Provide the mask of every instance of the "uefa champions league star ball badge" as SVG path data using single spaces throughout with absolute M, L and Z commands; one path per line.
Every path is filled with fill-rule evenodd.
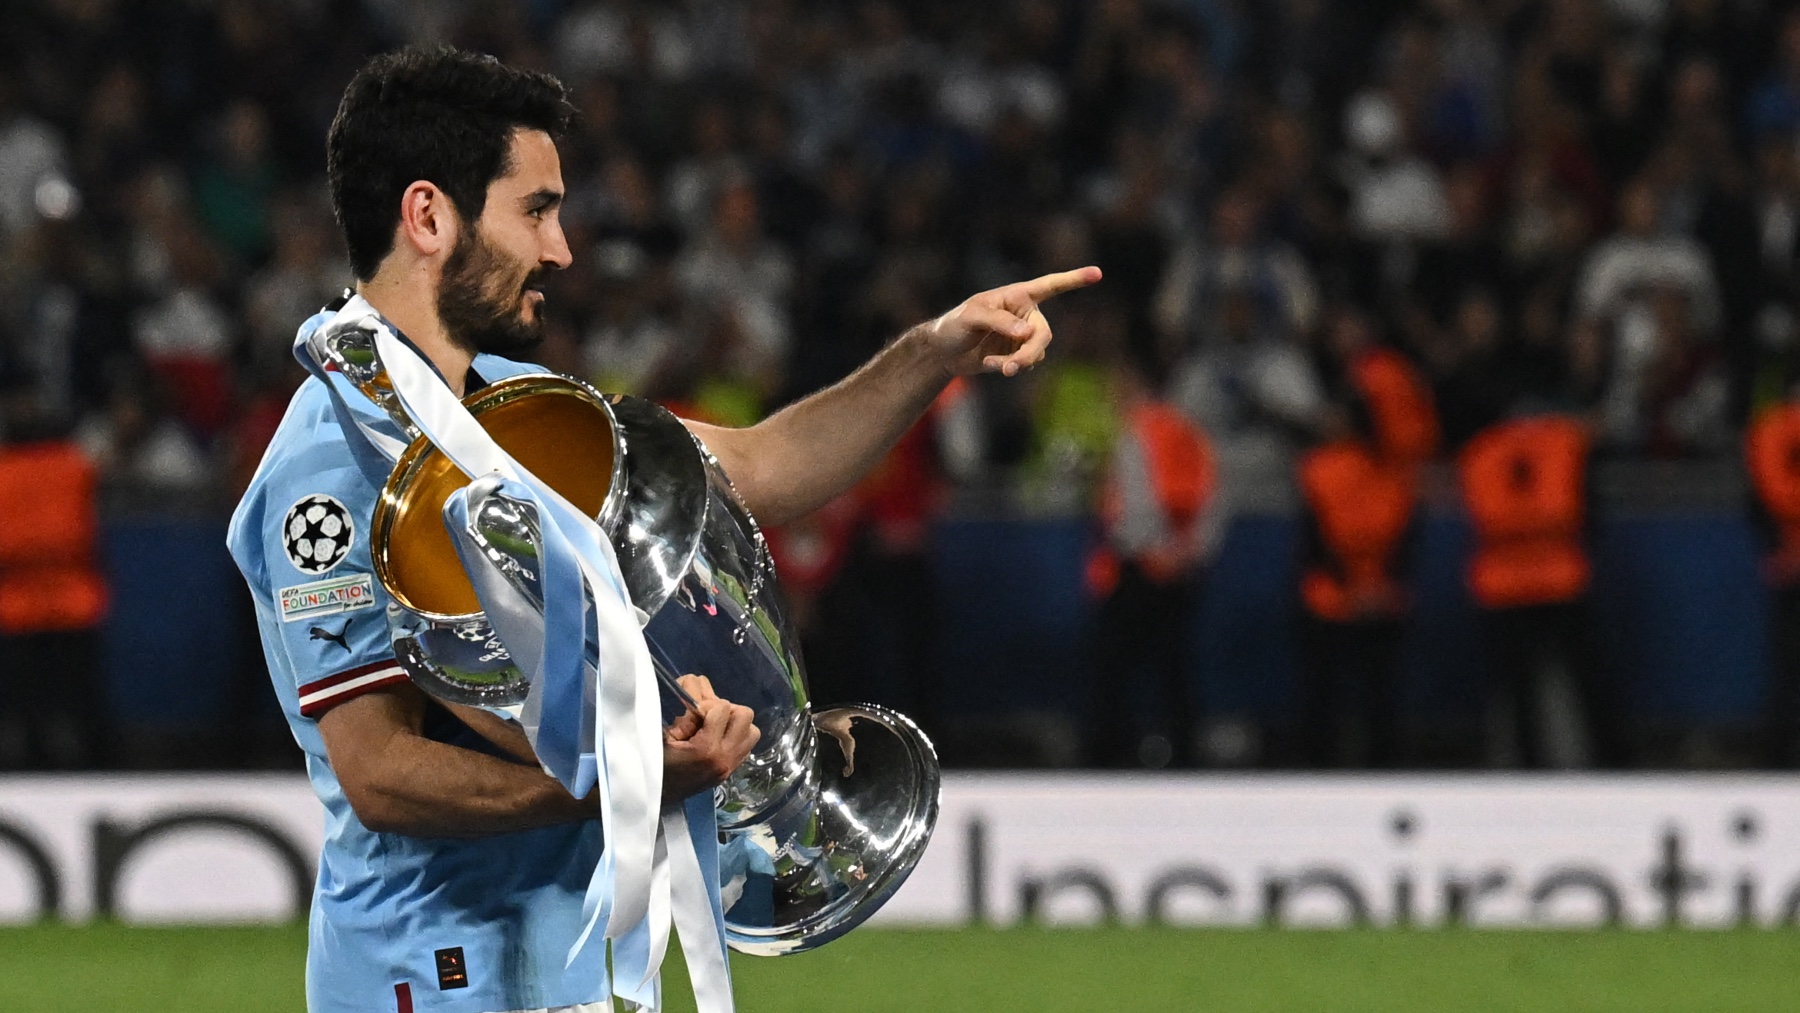
M 354 530 L 350 514 L 341 502 L 329 495 L 315 494 L 301 499 L 290 508 L 283 522 L 283 542 L 286 555 L 291 564 L 303 573 L 316 575 L 328 572 L 344 559 L 353 544 Z

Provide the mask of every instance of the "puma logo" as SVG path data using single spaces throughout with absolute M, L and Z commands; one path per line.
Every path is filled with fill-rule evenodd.
M 309 631 L 311 640 L 322 640 L 334 643 L 349 653 L 350 649 L 346 637 L 349 623 L 346 621 L 344 628 L 337 633 L 333 633 L 319 626 L 312 626 Z

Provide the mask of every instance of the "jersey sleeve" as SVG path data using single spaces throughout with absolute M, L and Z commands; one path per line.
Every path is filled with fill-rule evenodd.
M 374 574 L 369 534 L 377 490 L 352 466 L 319 469 L 293 468 L 284 481 L 271 483 L 261 513 L 260 547 L 263 564 L 260 581 L 252 577 L 252 590 L 262 606 L 262 632 L 271 661 L 283 661 L 297 694 L 300 715 L 314 720 L 334 706 L 371 691 L 408 680 L 392 650 L 386 617 L 388 598 Z

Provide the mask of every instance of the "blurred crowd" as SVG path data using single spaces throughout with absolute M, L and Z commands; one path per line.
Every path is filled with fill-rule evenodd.
M 0 6 L 0 376 L 7 438 L 70 434 L 112 493 L 138 503 L 222 506 L 246 482 L 302 373 L 289 354 L 294 327 L 351 280 L 323 191 L 323 139 L 344 84 L 366 55 L 401 44 L 448 42 L 556 73 L 571 87 L 581 120 L 562 150 L 573 267 L 553 278 L 543 364 L 725 424 L 744 424 L 847 373 L 902 330 L 986 286 L 1094 262 L 1107 281 L 1051 308 L 1059 339 L 1050 363 L 1021 381 L 983 379 L 954 388 L 866 488 L 778 541 L 807 620 L 878 607 L 901 614 L 930 594 L 920 550 L 932 517 L 953 497 L 999 496 L 1019 510 L 1101 510 L 1124 557 L 1091 566 L 1097 596 L 1128 591 L 1145 558 L 1117 437 L 1136 426 L 1206 479 L 1184 493 L 1153 481 L 1152 502 L 1192 532 L 1171 573 L 1204 557 L 1218 518 L 1290 478 L 1307 449 L 1371 433 L 1367 352 L 1391 353 L 1435 432 L 1406 455 L 1443 458 L 1500 420 L 1549 411 L 1578 421 L 1596 456 L 1667 459 L 1737 455 L 1752 411 L 1784 400 L 1800 374 L 1800 11 L 1760 0 L 1025 0 L 975 4 L 932 0 L 515 0 L 29 0 Z M 848 605 L 823 593 L 847 566 L 866 570 L 863 597 Z M 825 642 L 815 666 L 827 673 L 856 645 Z M 1129 416 L 1131 405 L 1171 408 L 1175 417 Z M 1205 445 L 1182 451 L 1183 421 Z

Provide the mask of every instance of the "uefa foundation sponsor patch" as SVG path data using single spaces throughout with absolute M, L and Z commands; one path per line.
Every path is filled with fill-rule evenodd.
M 283 622 L 292 622 L 337 614 L 372 606 L 376 603 L 371 575 L 365 574 L 349 574 L 343 576 L 287 588 L 280 589 L 277 594 Z

